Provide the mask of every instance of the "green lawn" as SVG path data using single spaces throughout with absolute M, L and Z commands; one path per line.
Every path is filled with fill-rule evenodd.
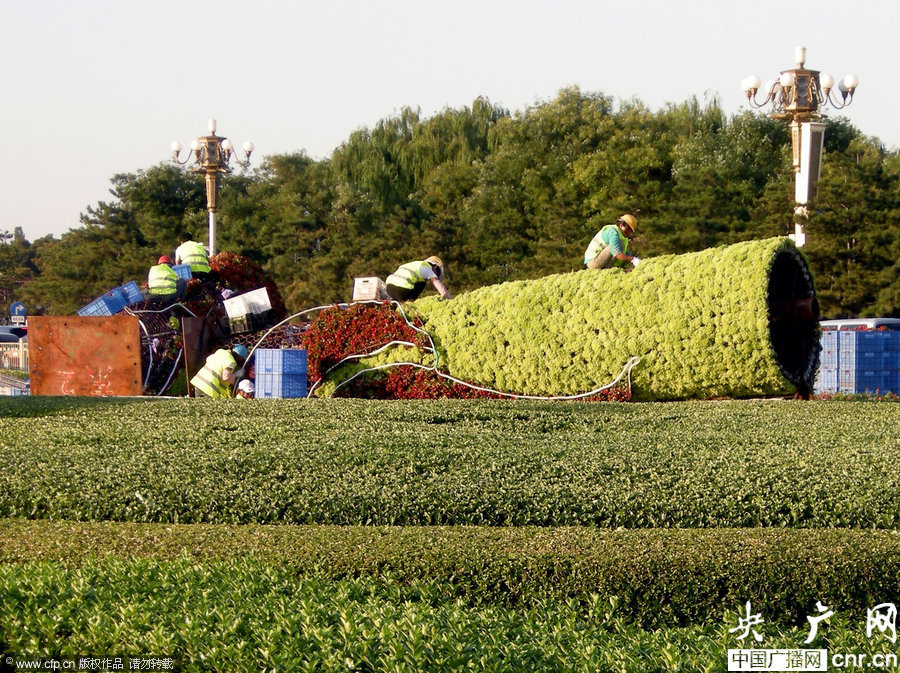
M 802 648 L 819 599 L 835 611 L 815 645 L 833 654 L 897 652 L 885 635 L 865 635 L 866 609 L 883 602 L 900 603 L 900 404 L 866 402 L 737 401 L 652 404 L 607 404 L 486 401 L 375 402 L 355 400 L 283 401 L 116 400 L 12 398 L 0 402 L 0 651 L 19 657 L 114 653 L 175 656 L 181 670 L 628 670 L 725 670 L 728 649 L 746 646 L 731 633 L 746 600 L 765 617 L 763 648 Z

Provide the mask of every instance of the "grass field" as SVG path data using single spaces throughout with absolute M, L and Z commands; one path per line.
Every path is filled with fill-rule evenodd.
M 867 609 L 900 600 L 900 404 L 865 402 L 730 401 L 641 404 L 474 401 L 376 402 L 353 400 L 279 401 L 118 400 L 13 398 L 0 400 L 0 651 L 15 658 L 86 655 L 172 656 L 180 670 L 455 670 L 726 671 L 729 648 L 751 647 L 734 632 L 747 600 L 764 619 L 761 648 L 826 648 L 832 657 L 855 652 L 872 657 L 900 652 L 884 633 L 866 634 Z M 819 599 L 834 612 L 812 645 L 804 645 Z

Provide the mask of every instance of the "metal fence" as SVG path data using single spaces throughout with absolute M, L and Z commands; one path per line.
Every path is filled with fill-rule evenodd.
M 4 343 L 0 344 L 0 369 L 4 369 L 24 371 L 29 371 L 28 352 L 27 340 L 21 340 L 17 343 Z

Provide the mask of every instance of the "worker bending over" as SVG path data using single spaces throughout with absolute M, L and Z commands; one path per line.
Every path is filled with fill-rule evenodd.
M 402 265 L 386 279 L 386 291 L 391 298 L 397 301 L 411 301 L 419 297 L 429 280 L 443 299 L 452 299 L 452 295 L 444 284 L 444 266 L 440 258 L 432 255 L 423 261 L 414 261 Z
M 210 273 L 210 266 L 206 250 L 202 244 L 196 241 L 192 240 L 190 234 L 185 233 L 180 236 L 181 244 L 175 249 L 175 260 L 176 264 L 186 264 L 190 265 L 191 273 L 192 277 L 207 277 Z
M 203 367 L 190 381 L 196 392 L 196 396 L 204 396 L 219 399 L 226 399 L 231 397 L 231 387 L 235 380 L 241 376 L 242 372 L 239 368 L 245 362 L 247 355 L 247 348 L 241 344 L 237 344 L 228 349 L 220 349 L 211 354 L 207 359 Z
M 635 267 L 642 261 L 637 257 L 629 253 L 629 239 L 634 236 L 637 220 L 633 215 L 624 214 L 613 224 L 605 226 L 593 237 L 584 254 L 584 264 L 589 269 L 605 269 L 614 266 L 622 266 L 627 262 L 631 262 Z

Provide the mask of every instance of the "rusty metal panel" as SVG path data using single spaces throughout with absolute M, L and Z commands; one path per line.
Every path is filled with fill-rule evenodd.
M 139 321 L 135 316 L 122 314 L 105 317 L 62 316 L 58 317 L 33 317 L 29 319 L 29 351 L 31 395 L 106 396 L 136 396 L 142 393 Z

